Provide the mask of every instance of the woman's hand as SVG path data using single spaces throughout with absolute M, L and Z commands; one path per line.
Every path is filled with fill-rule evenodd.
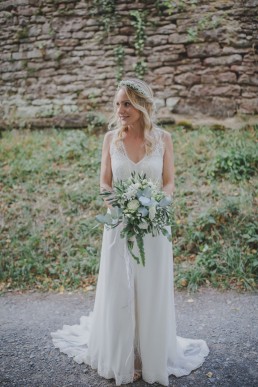
M 107 191 L 112 191 L 112 174 L 111 163 L 110 150 L 110 146 L 113 134 L 112 132 L 107 132 L 105 135 L 103 143 L 102 152 L 101 164 L 100 179 L 100 192 Z M 105 204 L 108 208 L 112 208 L 112 207 L 105 198 L 104 200 Z

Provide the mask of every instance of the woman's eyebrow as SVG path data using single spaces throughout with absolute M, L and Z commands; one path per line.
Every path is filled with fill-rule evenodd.
M 120 101 L 116 101 L 116 103 L 122 102 L 122 103 L 126 102 L 130 102 L 130 100 L 124 100 Z

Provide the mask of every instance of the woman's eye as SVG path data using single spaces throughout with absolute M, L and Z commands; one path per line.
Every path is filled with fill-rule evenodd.
M 125 104 L 126 107 L 130 106 L 130 104 L 131 103 L 127 102 Z

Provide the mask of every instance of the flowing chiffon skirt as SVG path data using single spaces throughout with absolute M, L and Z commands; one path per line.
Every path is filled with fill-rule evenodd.
M 51 333 L 54 345 L 78 363 L 85 363 L 96 369 L 100 376 L 109 379 L 114 378 L 117 385 L 133 382 L 135 357 L 140 360 L 143 380 L 149 383 L 157 382 L 165 386 L 169 385 L 169 375 L 173 374 L 177 377 L 187 375 L 202 364 L 209 351 L 206 341 L 179 337 L 176 333 L 176 324 L 174 302 L 173 279 L 172 244 L 162 235 L 155 237 L 148 235 L 144 238 L 144 243 L 146 258 L 146 267 L 141 266 L 132 259 L 127 250 L 125 240 L 120 238 L 120 227 L 110 230 L 104 229 L 100 267 L 94 309 L 88 316 L 82 316 L 78 325 L 64 325 L 63 328 Z

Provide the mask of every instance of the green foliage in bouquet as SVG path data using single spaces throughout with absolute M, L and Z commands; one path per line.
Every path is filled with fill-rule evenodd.
M 101 223 L 105 224 L 107 228 L 113 228 L 122 223 L 123 227 L 120 234 L 121 237 L 126 239 L 128 249 L 133 258 L 140 264 L 145 265 L 144 235 L 150 234 L 154 237 L 161 233 L 171 241 L 171 236 L 166 227 L 171 224 L 172 206 L 171 198 L 167 196 L 164 192 L 160 190 L 157 184 L 147 179 L 145 174 L 137 174 L 133 172 L 130 177 L 126 180 L 114 182 L 113 191 L 104 191 L 101 194 L 111 206 L 110 212 L 105 215 L 97 215 L 96 220 Z M 137 256 L 133 250 L 135 240 L 139 250 L 140 257 Z

